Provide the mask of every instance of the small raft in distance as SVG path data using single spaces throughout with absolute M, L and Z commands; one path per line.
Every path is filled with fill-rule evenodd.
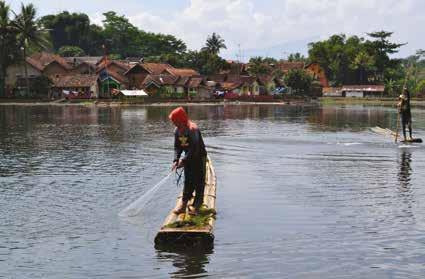
M 213 246 L 214 237 L 213 232 L 215 220 L 216 192 L 216 178 L 214 169 L 210 157 L 207 158 L 206 166 L 205 187 L 203 205 L 198 216 L 193 216 L 189 215 L 188 212 L 177 215 L 171 210 L 155 238 L 155 246 L 160 247 L 166 245 L 187 245 L 194 246 L 198 245 L 209 246 Z M 176 206 L 182 204 L 182 194 L 180 194 L 177 200 Z M 189 205 L 193 203 L 193 198 L 189 201 Z
M 371 128 L 371 132 L 372 131 L 376 133 L 395 138 L 396 136 L 399 137 L 400 137 L 400 135 L 393 131 L 387 128 L 385 128 L 385 129 L 378 126 L 376 127 Z M 421 143 L 423 142 L 421 138 L 412 138 L 414 139 L 405 140 L 401 140 L 398 142 L 403 143 Z

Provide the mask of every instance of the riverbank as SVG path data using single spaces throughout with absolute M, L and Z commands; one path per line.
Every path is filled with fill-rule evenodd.
M 29 106 L 89 106 L 110 107 L 143 106 L 157 106 L 161 107 L 185 105 L 186 106 L 211 106 L 234 105 L 300 105 L 309 104 L 312 102 L 301 99 L 287 100 L 279 100 L 263 102 L 228 100 L 218 100 L 198 101 L 176 100 L 123 100 L 109 100 L 105 99 L 87 100 L 63 100 L 49 101 L 37 99 L 0 99 L 0 105 Z
M 185 106 L 211 106 L 234 105 L 326 105 L 356 105 L 379 106 L 395 106 L 397 100 L 394 98 L 355 98 L 333 97 L 322 97 L 317 99 L 303 99 L 299 98 L 258 102 L 241 100 L 218 100 L 198 101 L 176 100 L 144 100 L 146 99 L 134 100 L 96 99 L 90 100 L 58 100 L 52 101 L 36 99 L 0 99 L 0 105 L 29 106 L 96 106 L 103 107 L 152 106 L 163 107 L 184 105 Z M 413 98 L 411 102 L 412 106 L 417 107 L 425 107 L 425 99 L 419 99 Z
M 396 106 L 397 100 L 396 98 L 356 98 L 336 97 L 321 97 L 318 102 L 322 105 L 358 105 L 379 106 Z M 411 103 L 412 106 L 425 107 L 425 99 L 412 98 Z

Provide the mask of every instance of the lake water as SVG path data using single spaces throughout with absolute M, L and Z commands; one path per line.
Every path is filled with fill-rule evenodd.
M 178 278 L 182 277 L 241 278 L 423 278 L 425 273 L 425 149 L 423 145 L 396 146 L 391 138 L 372 133 L 369 128 L 375 126 L 396 127 L 396 112 L 394 108 L 354 106 L 327 106 L 323 107 L 251 105 L 195 106 L 188 108 L 189 114 L 200 127 L 217 173 L 217 215 L 214 248 L 210 250 L 155 250 L 153 240 L 180 191 L 173 179 L 162 187 L 140 216 L 131 220 L 121 219 L 117 213 L 167 175 L 173 156 L 173 127 L 166 118 L 172 107 L 148 107 L 108 108 L 73 106 L 0 106 L 0 278 Z M 415 109 L 413 113 L 416 136 L 425 138 L 425 110 Z

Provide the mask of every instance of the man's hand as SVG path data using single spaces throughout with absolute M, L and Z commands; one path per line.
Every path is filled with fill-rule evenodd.
M 180 159 L 180 160 L 173 163 L 172 167 L 172 171 L 176 171 L 175 170 L 184 166 L 184 162 Z

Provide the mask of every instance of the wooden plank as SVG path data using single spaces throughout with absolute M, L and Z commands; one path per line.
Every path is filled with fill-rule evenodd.
M 206 245 L 212 245 L 214 238 L 213 231 L 215 222 L 215 218 L 210 218 L 207 225 L 200 227 L 189 227 L 171 228 L 167 226 L 176 222 L 185 220 L 185 218 L 189 218 L 188 212 L 177 215 L 171 210 L 169 214 L 166 218 L 161 228 L 155 238 L 155 245 L 159 246 L 172 244 L 176 245 L 181 244 L 185 244 L 195 245 L 199 244 Z M 216 175 L 210 158 L 208 157 L 206 164 L 206 171 L 204 195 L 203 203 L 207 206 L 208 209 L 215 209 L 216 203 Z M 181 193 L 177 199 L 176 206 L 182 203 L 182 195 Z M 193 203 L 193 197 L 189 202 L 189 204 Z

